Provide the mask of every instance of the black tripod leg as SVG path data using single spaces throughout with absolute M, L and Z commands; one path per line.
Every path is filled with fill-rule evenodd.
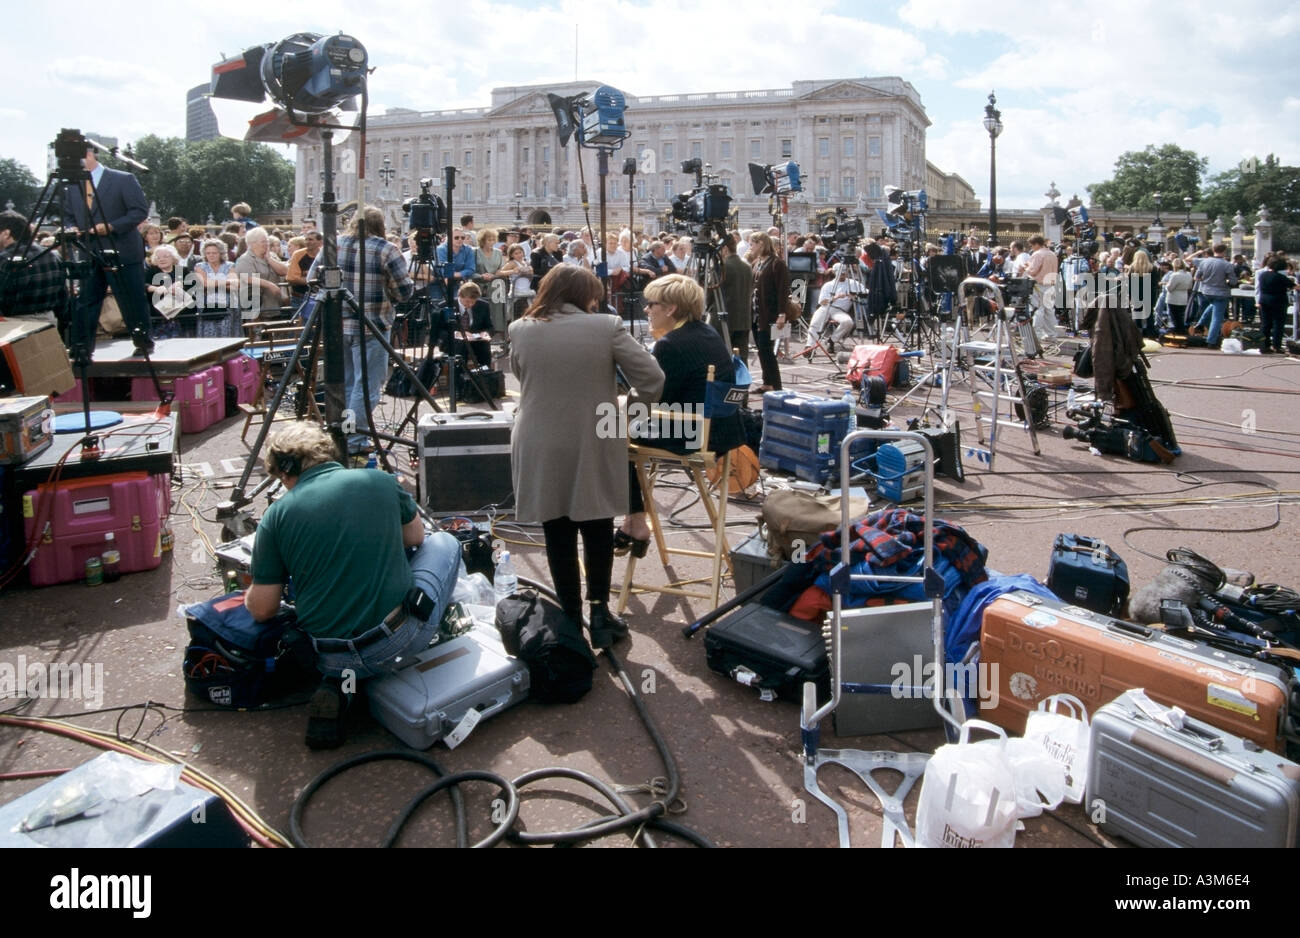
M 429 404 L 437 412 L 443 412 L 440 407 L 427 389 L 420 382 L 417 375 L 407 362 L 396 351 L 375 325 L 367 319 L 362 320 L 371 331 L 374 337 L 386 351 L 390 359 L 394 364 L 411 378 L 421 400 Z M 349 299 L 350 303 L 355 307 L 355 302 Z
M 298 366 L 304 347 L 310 342 L 313 348 L 313 355 L 318 346 L 322 317 L 318 315 L 313 317 L 303 331 L 272 397 L 271 402 L 264 405 L 263 420 L 258 433 L 238 482 L 232 491 L 230 502 L 236 510 L 245 503 L 244 494 L 258 457 L 268 435 L 275 415 L 278 411 L 290 380 Z

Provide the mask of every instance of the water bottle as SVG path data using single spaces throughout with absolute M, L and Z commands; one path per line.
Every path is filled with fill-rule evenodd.
M 509 597 L 516 591 L 518 584 L 517 572 L 511 560 L 509 551 L 503 551 L 494 571 L 493 586 L 496 603 L 499 605 L 502 600 Z

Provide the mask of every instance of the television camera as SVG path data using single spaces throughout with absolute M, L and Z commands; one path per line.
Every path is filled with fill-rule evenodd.
M 725 222 L 731 211 L 732 197 L 725 186 L 705 181 L 718 178 L 705 172 L 706 165 L 698 157 L 681 162 L 681 172 L 695 175 L 695 185 L 690 191 L 676 195 L 672 200 L 670 207 L 670 217 L 684 227 L 697 226 L 718 229 L 720 235 L 725 233 Z
M 865 227 L 863 221 L 859 218 L 850 218 L 846 210 L 842 208 L 837 208 L 834 215 L 824 220 L 819 227 L 819 233 L 823 239 L 831 240 L 839 244 L 845 244 L 861 239 L 865 236 Z
M 1103 454 L 1123 455 L 1137 461 L 1156 461 L 1148 458 L 1151 436 L 1145 428 L 1127 419 L 1106 417 L 1104 403 L 1092 403 L 1077 407 L 1067 408 L 1066 417 L 1076 422 L 1077 426 L 1065 425 L 1062 430 L 1063 439 L 1077 439 Z
M 421 193 L 404 201 L 401 207 L 403 212 L 408 218 L 408 225 L 415 249 L 414 260 L 432 263 L 436 236 L 446 231 L 448 223 L 445 202 L 432 191 L 434 180 L 430 178 L 421 178 L 420 183 Z

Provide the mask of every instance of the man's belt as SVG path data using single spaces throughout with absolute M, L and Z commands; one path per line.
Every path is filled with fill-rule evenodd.
M 403 604 L 399 605 L 385 617 L 381 624 L 352 639 L 324 638 L 313 639 L 317 652 L 351 651 L 360 652 L 373 645 L 396 634 L 406 622 L 407 614 Z

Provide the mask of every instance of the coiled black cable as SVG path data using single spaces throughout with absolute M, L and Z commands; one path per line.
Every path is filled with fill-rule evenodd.
M 331 766 L 310 782 L 295 800 L 290 812 L 290 838 L 296 847 L 310 846 L 302 832 L 301 819 L 306 805 L 325 782 L 356 766 L 386 759 L 398 759 L 422 764 L 438 775 L 440 780 L 420 791 L 399 813 L 381 846 L 392 846 L 411 817 L 427 799 L 444 790 L 450 791 L 456 820 L 457 847 L 468 847 L 468 831 L 463 799 L 458 788 L 460 782 L 477 780 L 495 783 L 507 796 L 506 813 L 491 834 L 473 846 L 491 847 L 505 837 L 519 844 L 575 844 L 627 831 L 635 843 L 648 847 L 658 846 L 648 831 L 659 831 L 703 848 L 715 845 L 698 832 L 664 818 L 679 800 L 681 784 L 677 763 L 659 728 L 617 655 L 609 648 L 603 652 L 612 672 L 620 679 L 666 768 L 660 797 L 644 808 L 634 809 L 612 787 L 586 772 L 566 767 L 544 768 L 528 772 L 511 781 L 486 771 L 470 771 L 448 774 L 435 760 L 418 752 L 403 750 L 384 750 L 355 756 Z M 517 830 L 520 806 L 519 789 L 546 778 L 566 778 L 583 783 L 601 794 L 620 813 L 594 819 L 577 830 L 533 833 Z M 521 576 L 519 582 L 558 602 L 551 588 Z
M 360 754 L 337 763 L 329 767 L 310 782 L 294 801 L 290 814 L 290 838 L 295 847 L 310 847 L 301 829 L 301 819 L 307 803 L 327 781 L 355 767 L 377 761 L 398 760 L 413 762 L 427 767 L 443 780 L 449 777 L 441 765 L 430 757 L 415 751 L 391 749 Z M 458 788 L 453 785 L 450 792 L 456 820 L 457 847 L 465 847 L 469 842 L 463 800 Z M 396 834 L 390 828 L 389 836 L 383 846 L 391 846 Z

